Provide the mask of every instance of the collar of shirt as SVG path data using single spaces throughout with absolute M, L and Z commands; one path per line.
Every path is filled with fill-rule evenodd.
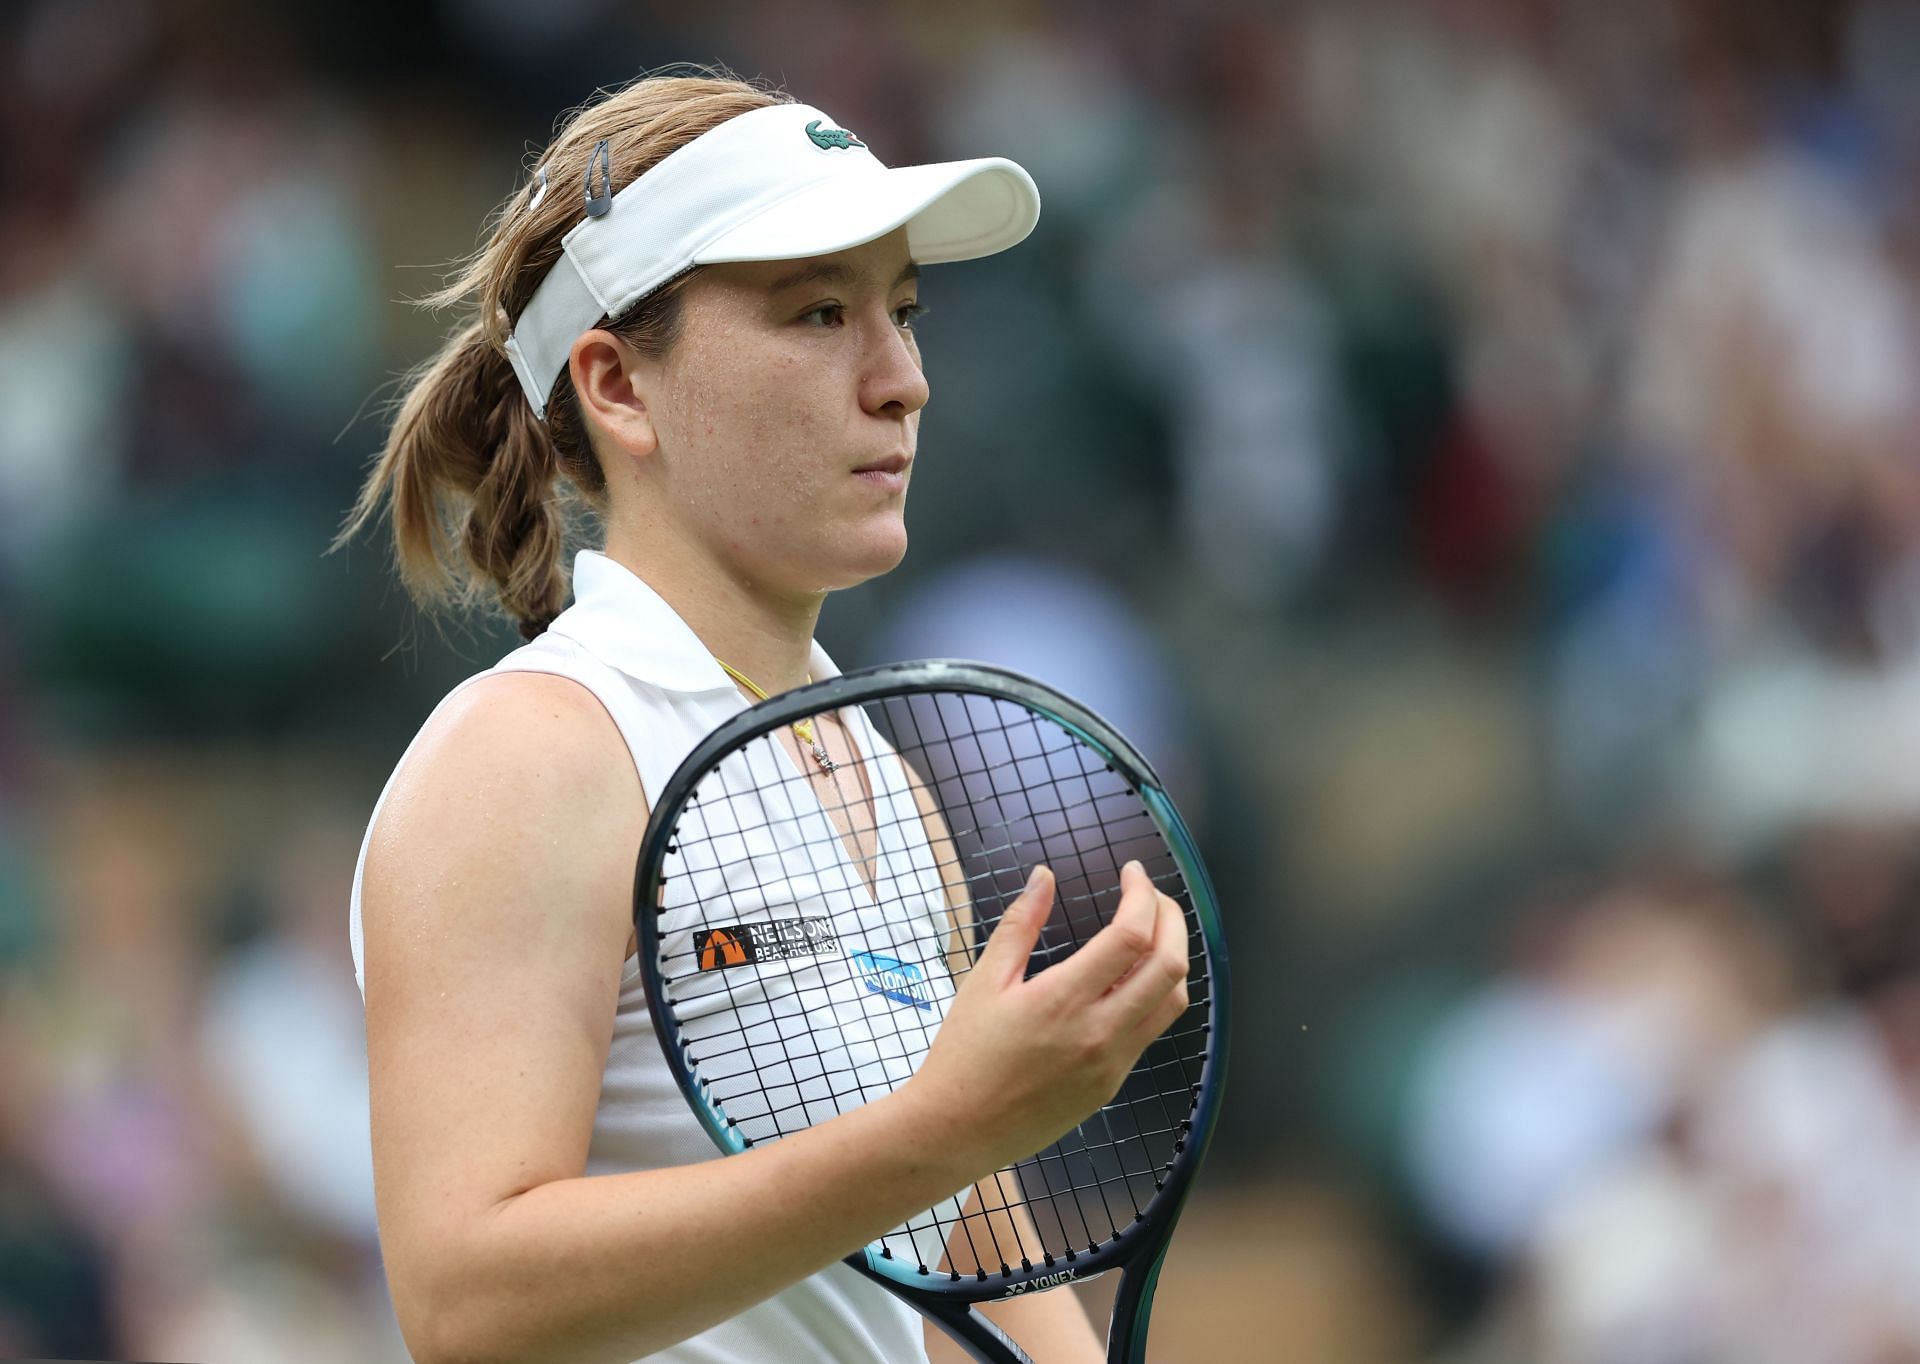
M 665 600 L 631 570 L 597 550 L 582 550 L 575 556 L 573 578 L 574 602 L 553 621 L 549 629 L 573 640 L 604 661 L 637 680 L 665 690 L 684 693 L 738 690 L 700 639 Z M 838 669 L 816 640 L 811 646 L 810 671 L 815 681 L 838 675 Z

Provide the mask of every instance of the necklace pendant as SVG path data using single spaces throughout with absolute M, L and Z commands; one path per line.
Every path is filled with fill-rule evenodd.
M 821 744 L 815 742 L 812 747 L 812 755 L 819 766 L 830 776 L 837 770 L 838 764 L 833 761 Z

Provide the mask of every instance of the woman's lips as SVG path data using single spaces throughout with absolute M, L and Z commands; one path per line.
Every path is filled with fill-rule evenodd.
M 904 491 L 907 484 L 907 475 L 904 468 L 896 472 L 877 466 L 854 471 L 853 476 L 885 490 L 893 492 Z
M 860 467 L 853 471 L 854 476 L 890 492 L 899 492 L 905 490 L 911 459 L 908 455 L 896 454 Z

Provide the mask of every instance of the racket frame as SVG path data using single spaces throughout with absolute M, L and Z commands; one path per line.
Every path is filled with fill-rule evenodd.
M 1098 1246 L 1004 1273 L 982 1269 L 972 1273 L 926 1271 L 866 1246 L 844 1258 L 844 1263 L 902 1297 L 943 1328 L 980 1364 L 1032 1364 L 1029 1356 L 975 1306 L 1087 1280 L 1120 1268 L 1108 1338 L 1109 1364 L 1138 1364 L 1143 1360 L 1153 1295 L 1177 1220 L 1211 1140 L 1224 1087 L 1227 1057 L 1229 994 L 1228 960 L 1213 888 L 1192 836 L 1150 764 L 1128 740 L 1086 707 L 1032 678 L 996 666 L 959 660 L 925 660 L 860 669 L 794 689 L 749 706 L 714 729 L 684 758 L 655 801 L 636 864 L 634 918 L 647 1003 L 668 1067 L 699 1120 L 722 1153 L 737 1154 L 749 1146 L 687 1066 L 678 1025 L 666 1005 L 659 970 L 658 916 L 668 878 L 662 874 L 683 810 L 718 762 L 756 738 L 771 735 L 795 720 L 840 708 L 920 694 L 968 694 L 1020 704 L 1062 726 L 1104 759 L 1141 798 L 1181 872 L 1200 932 L 1209 992 L 1207 1035 L 1190 1123 L 1146 1210 Z

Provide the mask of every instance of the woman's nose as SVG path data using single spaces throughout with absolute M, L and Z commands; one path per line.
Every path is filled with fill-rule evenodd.
M 897 406 L 899 416 L 910 415 L 924 406 L 931 393 L 911 333 L 895 324 L 890 312 L 877 329 L 862 387 L 863 406 L 877 414 Z

